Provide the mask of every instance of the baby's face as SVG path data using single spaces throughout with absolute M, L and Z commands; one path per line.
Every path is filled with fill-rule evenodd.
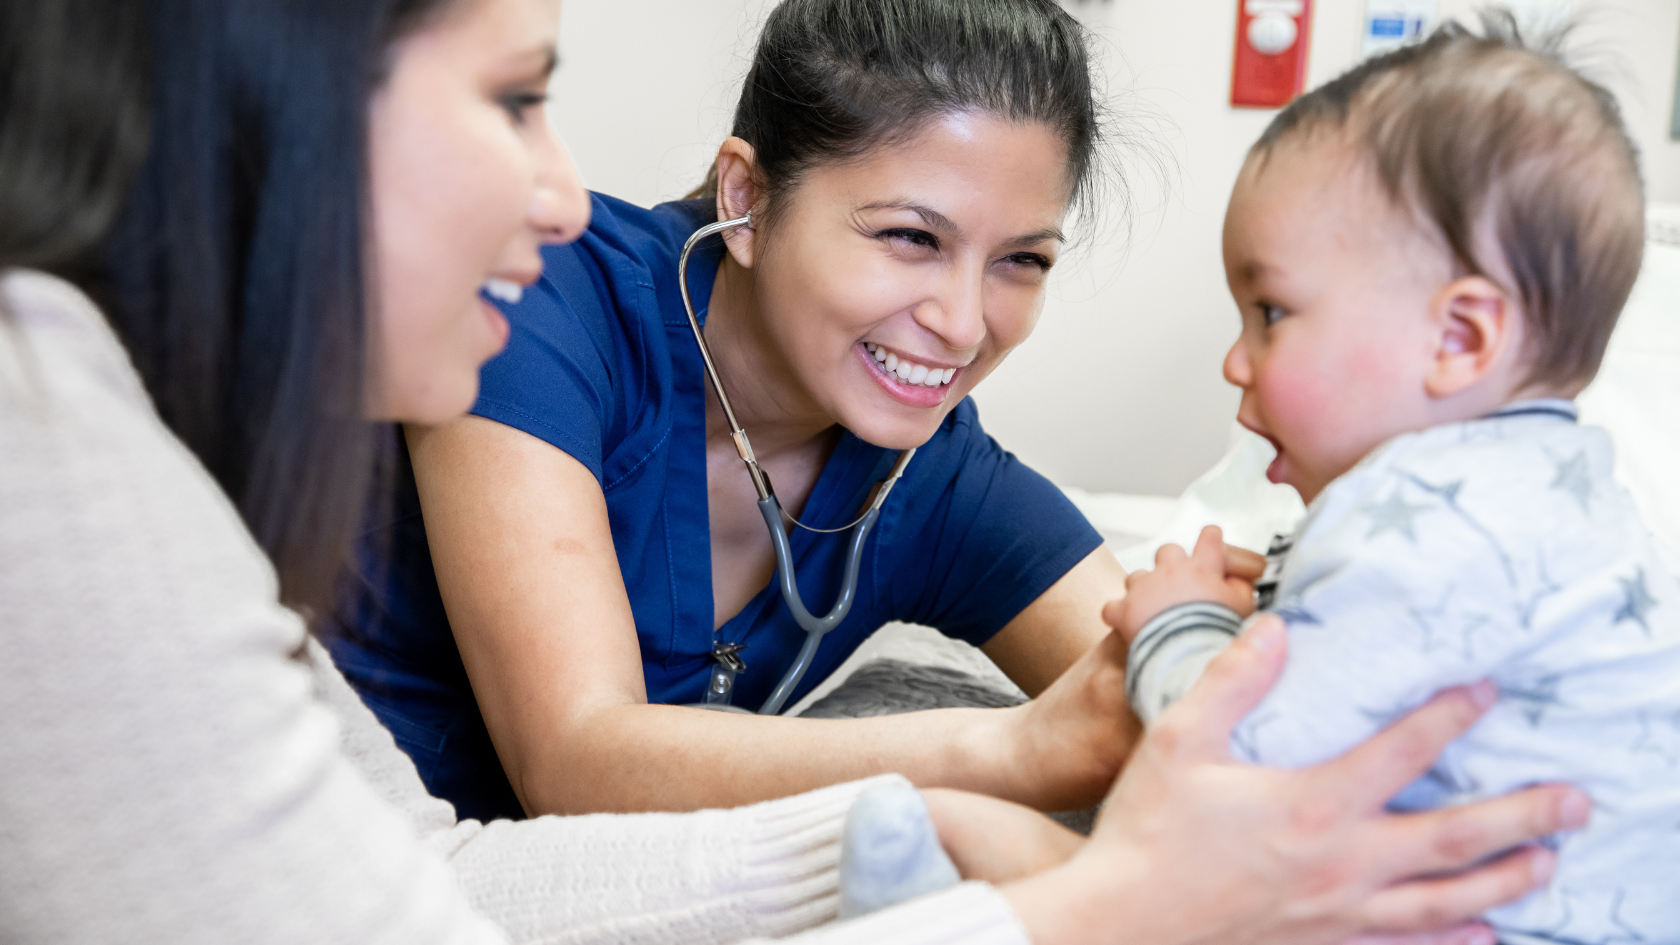
M 1224 361 L 1225 379 L 1243 390 L 1238 422 L 1271 441 L 1279 451 L 1267 477 L 1294 487 L 1307 502 L 1379 444 L 1395 435 L 1429 426 L 1424 376 L 1437 350 L 1428 315 L 1431 298 L 1452 277 L 1447 259 L 1402 219 L 1364 171 L 1357 169 L 1340 143 L 1321 137 L 1299 142 L 1281 141 L 1265 164 L 1251 158 L 1239 177 L 1226 217 L 1223 244 L 1228 283 L 1241 315 L 1241 333 Z

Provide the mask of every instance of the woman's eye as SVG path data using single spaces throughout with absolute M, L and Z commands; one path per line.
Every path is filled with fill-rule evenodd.
M 1278 306 L 1268 305 L 1260 305 L 1263 323 L 1268 327 L 1275 324 L 1284 317 L 1284 310 Z
M 546 105 L 548 98 L 547 92 L 517 92 L 503 95 L 499 102 L 516 124 L 524 124 L 534 112 Z
M 1053 264 L 1049 258 L 1043 255 L 1035 253 L 1016 253 L 1006 257 L 1005 260 L 1013 265 L 1036 268 L 1041 271 L 1047 272 L 1052 268 Z
M 908 243 L 914 246 L 936 250 L 940 247 L 936 236 L 926 231 L 910 228 L 896 228 L 882 231 L 876 235 L 880 238 Z

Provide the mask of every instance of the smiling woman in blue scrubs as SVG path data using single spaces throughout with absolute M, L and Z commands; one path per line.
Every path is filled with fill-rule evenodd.
M 1070 204 L 1088 193 L 1099 137 L 1082 28 L 1051 0 L 787 0 L 769 18 L 707 198 L 644 209 L 597 195 L 590 230 L 580 242 L 546 251 L 543 279 L 507 310 L 513 331 L 507 351 L 488 366 L 474 416 L 440 427 L 407 429 L 413 471 L 392 524 L 373 533 L 363 591 L 343 615 L 334 657 L 417 764 L 429 787 L 466 817 L 722 806 L 760 800 L 882 771 L 900 771 L 919 784 L 970 788 L 1053 810 L 1095 802 L 1115 775 L 1137 730 L 1121 694 L 1122 653 L 1100 620 L 1101 603 L 1123 593 L 1123 573 L 1062 494 L 987 437 L 967 393 L 1033 330 Z M 696 711 L 719 644 L 744 644 L 735 704 L 755 709 L 783 674 L 804 638 L 773 580 L 772 548 L 687 324 L 676 282 L 677 253 L 694 229 L 751 212 L 755 223 L 704 245 L 689 265 L 690 287 L 725 384 L 785 507 L 816 528 L 845 525 L 903 448 L 919 448 L 867 542 L 856 602 L 793 698 L 812 687 L 887 620 L 920 622 L 982 647 L 1035 701 L 1011 710 L 943 710 L 852 721 L 795 720 Z M 796 531 L 791 539 L 802 591 L 819 614 L 837 594 L 845 539 Z

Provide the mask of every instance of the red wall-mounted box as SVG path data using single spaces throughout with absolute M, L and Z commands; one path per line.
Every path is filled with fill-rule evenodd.
M 1311 0 L 1238 0 L 1238 6 L 1232 77 L 1231 104 L 1238 107 L 1281 108 L 1303 91 L 1311 28 Z

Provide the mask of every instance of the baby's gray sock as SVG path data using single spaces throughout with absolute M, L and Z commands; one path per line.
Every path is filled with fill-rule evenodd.
M 857 798 L 846 818 L 840 867 L 841 902 L 839 916 L 843 919 L 859 916 L 956 885 L 961 881 L 955 866 L 942 849 L 921 794 L 907 782 L 899 781 L 869 788 Z

